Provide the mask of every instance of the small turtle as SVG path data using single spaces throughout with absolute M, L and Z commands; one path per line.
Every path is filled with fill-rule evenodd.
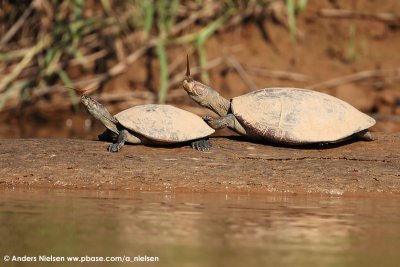
M 186 77 L 183 82 L 183 88 L 193 100 L 202 106 L 210 109 L 221 117 L 213 120 L 209 115 L 202 118 L 214 129 L 229 127 L 241 135 L 257 140 L 266 140 L 280 144 L 297 145 L 316 143 L 330 143 L 342 141 L 354 136 L 357 136 L 364 140 L 375 140 L 367 129 L 375 124 L 375 120 L 342 100 L 326 94 L 310 90 L 294 88 L 267 88 L 251 92 L 234 98 L 230 101 L 224 98 L 211 88 L 190 78 L 189 61 L 187 61 L 187 68 Z
M 88 96 L 82 94 L 81 102 L 90 114 L 102 123 L 108 129 L 98 137 L 104 141 L 117 141 L 108 147 L 108 151 L 113 152 L 118 152 L 124 144 L 126 142 L 134 144 L 166 144 L 179 143 L 194 140 L 191 144 L 192 148 L 202 151 L 209 150 L 212 146 L 208 140 L 196 140 L 210 135 L 215 132 L 199 117 L 187 111 L 168 105 L 163 105 L 151 104 L 136 106 L 125 110 L 113 116 L 110 114 L 104 106 Z

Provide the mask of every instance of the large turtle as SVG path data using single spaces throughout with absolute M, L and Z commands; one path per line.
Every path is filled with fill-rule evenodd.
M 126 142 L 134 144 L 170 144 L 191 141 L 192 148 L 203 151 L 208 150 L 212 147 L 210 142 L 201 138 L 211 135 L 214 131 L 199 117 L 187 111 L 168 105 L 163 105 L 151 104 L 136 106 L 125 110 L 113 116 L 109 113 L 105 107 L 87 95 L 81 95 L 81 102 L 92 116 L 100 121 L 108 129 L 98 137 L 100 140 L 109 141 L 117 141 L 108 147 L 109 152 L 118 152 L 124 144 Z
M 240 134 L 256 140 L 266 140 L 277 143 L 292 145 L 297 145 L 315 143 L 325 143 L 338 142 L 356 136 L 364 140 L 375 140 L 367 129 L 375 124 L 375 120 L 342 100 L 326 94 L 310 90 L 294 88 L 267 88 L 251 92 L 234 98 L 230 101 L 224 98 L 217 92 L 210 87 L 196 81 L 190 77 L 189 64 L 187 60 L 187 70 L 186 77 L 183 82 L 183 88 L 193 100 L 202 106 L 210 109 L 221 117 L 217 119 L 213 119 L 209 116 L 202 117 L 212 128 L 217 129 L 228 127 Z

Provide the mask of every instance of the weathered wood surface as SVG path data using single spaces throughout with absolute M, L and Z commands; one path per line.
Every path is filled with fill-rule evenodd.
M 392 134 L 374 133 L 378 140 L 371 142 L 351 142 L 340 146 L 295 148 L 281 147 L 254 143 L 235 138 L 211 138 L 215 148 L 210 152 L 198 152 L 186 146 L 164 147 L 152 147 L 127 145 L 118 153 L 110 153 L 106 151 L 107 144 L 102 142 L 66 139 L 0 139 L 0 187 L 28 187 L 111 189 L 121 189 L 159 191 L 189 191 L 202 192 L 207 191 L 252 192 L 304 193 L 340 195 L 359 195 L 370 194 L 400 196 L 400 134 Z

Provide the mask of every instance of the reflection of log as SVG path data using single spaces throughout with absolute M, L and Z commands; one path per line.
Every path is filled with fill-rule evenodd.
M 377 140 L 373 142 L 356 142 L 329 148 L 312 147 L 307 149 L 278 147 L 225 138 L 211 138 L 215 148 L 210 152 L 204 153 L 193 150 L 186 145 L 169 148 L 162 147 L 126 146 L 117 155 L 107 152 L 105 143 L 94 141 L 55 139 L 50 140 L 40 139 L 23 140 L 19 139 L 0 140 L 0 186 L 5 187 L 21 186 L 61 188 L 126 189 L 172 191 L 227 191 L 254 192 L 309 193 L 338 195 L 347 194 L 391 194 L 400 195 L 400 134 L 389 135 L 376 133 Z

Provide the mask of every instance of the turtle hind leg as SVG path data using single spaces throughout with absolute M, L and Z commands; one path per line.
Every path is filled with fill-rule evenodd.
M 127 138 L 128 132 L 125 130 L 121 130 L 119 133 L 117 141 L 117 143 L 112 143 L 114 144 L 109 145 L 108 150 L 110 152 L 118 152 L 120 150 L 127 140 Z
M 376 140 L 369 130 L 367 129 L 362 131 L 361 131 L 355 134 L 356 137 L 361 140 L 366 141 L 372 141 Z
M 205 139 L 200 139 L 202 140 L 197 140 L 192 142 L 191 145 L 192 148 L 197 150 L 200 151 L 207 151 L 211 149 L 212 147 L 212 143 Z

